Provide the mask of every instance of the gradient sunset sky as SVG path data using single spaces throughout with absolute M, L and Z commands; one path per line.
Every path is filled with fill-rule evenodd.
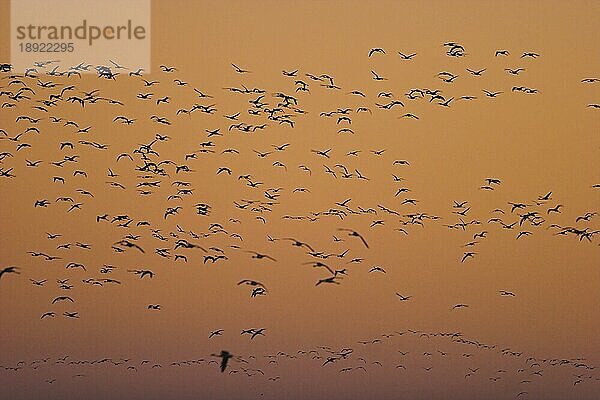
M 137 65 L 127 65 L 113 81 L 92 75 L 48 76 L 51 66 L 39 68 L 34 77 L 0 75 L 0 91 L 15 93 L 28 86 L 27 99 L 11 100 L 11 93 L 1 95 L 0 122 L 0 171 L 15 176 L 0 176 L 1 268 L 17 266 L 20 274 L 4 273 L 0 281 L 0 398 L 15 399 L 366 399 L 595 399 L 600 391 L 600 291 L 600 107 L 600 103 L 599 2 L 542 1 L 416 1 L 222 2 L 152 1 L 151 38 L 152 70 L 141 77 L 128 75 Z M 10 62 L 10 1 L 2 0 L 0 62 Z M 75 86 L 45 111 L 33 108 L 71 84 Z M 266 294 L 250 297 L 255 286 L 239 284 L 244 278 L 264 284 Z M 333 274 L 308 263 L 319 261 L 338 272 L 333 282 L 317 283 Z M 221 349 L 234 354 L 223 374 L 219 369 Z M 97 90 L 81 105 L 67 99 Z M 253 340 L 241 330 L 267 328 Z M 157 275 L 143 278 L 127 270 L 150 270 Z M 198 203 L 210 205 L 208 216 L 197 213 Z M 116 243 L 123 239 L 140 246 L 145 252 Z M 136 120 L 131 125 L 113 121 L 117 115 Z M 339 228 L 359 232 L 368 246 Z M 164 174 L 140 167 L 158 163 Z M 95 96 L 120 101 L 123 105 L 94 100 Z M 169 126 L 152 120 L 152 115 L 169 119 Z M 202 248 L 180 248 L 179 239 Z M 255 251 L 276 260 L 251 258 Z M 63 312 L 78 312 L 79 319 L 64 317 Z M 49 261 L 30 252 L 60 257 Z M 125 227 L 112 219 L 124 214 Z M 145 144 L 157 154 L 142 154 Z M 211 262 L 206 255 L 227 257 Z M 48 207 L 33 206 L 46 198 Z

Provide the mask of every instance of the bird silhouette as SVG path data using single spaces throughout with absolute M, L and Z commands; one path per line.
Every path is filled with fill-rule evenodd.
M 9 267 L 4 267 L 4 268 L 0 270 L 0 278 L 6 274 L 20 274 L 19 269 L 18 267 L 12 266 L 7 266 Z
M 227 351 L 226 350 L 222 350 L 219 354 L 212 354 L 212 356 L 221 358 L 220 370 L 223 374 L 228 364 L 229 359 L 233 358 L 233 355 Z

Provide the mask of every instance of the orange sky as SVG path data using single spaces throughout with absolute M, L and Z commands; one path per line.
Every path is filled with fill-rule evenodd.
M 125 70 L 113 81 L 94 76 L 22 78 L 36 94 L 0 111 L 7 139 L 0 140 L 1 170 L 13 169 L 14 178 L 0 177 L 3 266 L 20 266 L 20 274 L 5 273 L 0 280 L 0 365 L 20 370 L 0 369 L 0 384 L 10 398 L 226 398 L 332 398 L 489 399 L 519 398 L 590 399 L 600 390 L 595 364 L 600 357 L 599 234 L 581 238 L 566 227 L 585 232 L 599 231 L 598 214 L 576 222 L 577 217 L 599 212 L 599 111 L 587 105 L 600 103 L 600 83 L 581 83 L 583 78 L 600 78 L 598 3 L 579 1 L 566 8 L 557 2 L 320 2 L 232 2 L 154 1 L 152 11 L 152 72 L 142 78 L 161 82 L 149 88 Z M 41 99 L 75 84 L 74 96 L 99 88 L 98 96 L 118 100 L 125 104 L 59 102 L 46 113 L 32 108 Z M 152 141 L 157 133 L 170 137 L 153 145 L 149 161 L 161 162 L 167 174 L 143 178 L 143 159 L 134 150 Z M 280 104 L 276 92 L 296 97 L 298 104 L 280 111 L 294 121 L 294 127 L 270 118 L 266 110 Z M 544 221 L 537 227 L 528 220 L 510 230 L 488 220 L 497 216 L 507 226 L 525 212 L 538 212 Z M 318 260 L 336 270 L 347 269 L 338 284 L 316 283 L 332 274 L 304 263 Z M 415 88 L 440 91 L 451 107 L 441 107 L 427 95 L 412 100 L 405 95 Z M 325 254 L 347 254 L 321 259 L 285 240 L 269 241 L 267 237 L 294 238 Z M 222 375 L 210 355 L 224 349 L 236 356 Z M 243 86 L 265 90 L 262 109 L 252 106 L 260 93 L 239 94 L 223 88 Z M 236 285 L 242 278 L 263 282 L 268 294 L 251 298 L 252 286 Z M 111 246 L 131 234 L 144 253 L 130 247 L 118 254 Z M 215 105 L 215 113 L 175 114 L 196 104 Z M 445 42 L 457 42 L 466 49 L 464 57 L 448 57 Z M 329 75 L 340 89 L 328 89 L 305 74 Z M 175 181 L 189 182 L 193 194 L 176 199 Z M 8 61 L 8 28 L 3 24 L 0 61 Z M 320 114 L 350 107 L 349 122 Z M 460 343 L 457 337 L 423 334 L 456 333 L 491 348 Z M 51 115 L 74 121 L 90 132 L 52 122 Z M 185 239 L 207 249 L 175 249 L 177 239 Z M 76 360 L 96 360 L 108 357 L 118 364 L 67 364 Z M 125 213 L 133 220 L 128 227 L 118 227 L 111 218 Z M 139 194 L 140 182 L 161 181 L 148 195 Z M 267 128 L 247 133 L 229 127 L 239 123 Z M 266 327 L 265 335 L 251 339 L 239 331 Z M 151 269 L 157 276 L 142 279 L 126 270 Z M 363 235 L 370 248 L 338 228 L 350 228 Z M 3 72 L 0 90 L 19 90 Z M 29 255 L 33 251 L 62 257 L 51 262 Z M 70 196 L 82 209 L 67 212 L 71 204 L 54 200 Z M 210 216 L 197 215 L 196 203 L 210 204 Z M 228 259 L 204 263 L 204 255 L 218 255 L 221 249 Z M 251 259 L 250 250 L 270 255 L 277 261 Z M 536 95 L 511 91 L 514 85 L 537 89 Z M 450 84 L 437 75 L 443 70 L 459 76 Z M 437 217 L 416 225 L 411 213 Z M 112 122 L 119 115 L 137 119 L 132 125 Z M 377 107 L 395 99 L 405 104 L 388 110 Z M 150 121 L 152 114 L 169 118 L 171 126 Z M 59 167 L 51 164 L 73 154 L 80 157 Z M 214 142 L 213 153 L 197 152 L 206 141 Z M 9 140 L 32 125 L 41 131 Z M 57 88 L 40 88 L 37 79 L 56 82 Z M 109 145 L 107 150 L 94 149 L 79 140 Z M 42 119 L 37 123 L 15 120 L 19 114 Z M 171 259 L 158 256 L 155 249 L 170 248 Z M 72 289 L 61 289 L 56 280 L 69 278 Z M 1 1 L 0 14 L 8 20 L 8 1 Z M 310 92 L 296 91 L 298 79 L 308 84 Z M 86 270 L 64 268 L 70 262 L 85 264 Z M 166 209 L 179 206 L 180 212 L 165 219 Z M 85 284 L 107 278 L 122 284 Z M 79 320 L 63 317 L 64 311 L 79 312 Z M 485 178 L 502 180 L 487 191 Z M 240 174 L 263 184 L 253 189 Z M 176 66 L 176 72 L 164 73 L 158 65 Z M 47 208 L 33 206 L 41 198 L 51 201 Z M 513 213 L 508 202 L 528 204 Z M 51 303 L 58 296 L 70 296 L 74 301 Z M 346 360 L 339 355 L 342 348 L 354 349 Z M 193 87 L 214 97 L 200 100 Z M 208 339 L 209 332 L 223 328 L 223 335 Z M 207 137 L 207 131 L 219 128 L 222 136 Z M 383 48 L 386 54 L 367 55 L 372 48 Z M 176 172 L 175 166 L 187 165 L 192 172 Z M 116 267 L 109 275 L 101 271 L 104 264 Z M 152 100 L 140 100 L 136 95 L 151 92 Z M 216 174 L 219 167 L 231 168 L 232 174 Z M 27 161 L 43 160 L 39 167 L 27 167 Z M 56 318 L 39 318 L 47 311 L 57 312 Z M 482 222 L 459 228 L 460 220 Z M 404 61 L 397 52 L 418 54 Z M 37 369 L 32 360 L 50 358 Z M 520 57 L 525 52 L 539 53 L 539 58 Z M 475 252 L 474 257 L 461 262 L 464 252 Z M 313 153 L 331 148 L 328 158 Z M 75 242 L 91 244 L 91 251 L 78 247 Z M 148 304 L 161 304 L 161 310 L 147 310 Z M 238 74 L 231 63 L 251 72 Z M 493 99 L 482 91 L 503 92 Z M 375 82 L 371 70 L 387 79 Z M 175 254 L 186 255 L 187 263 L 174 259 Z M 223 117 L 240 112 L 237 122 Z M 38 288 L 29 279 L 48 281 Z M 505 69 L 525 68 L 516 76 Z M 487 70 L 475 77 L 466 70 Z M 219 222 L 225 232 L 208 228 Z M 417 199 L 416 205 L 402 204 L 405 199 Z M 453 207 L 455 201 L 469 203 L 463 208 Z M 296 78 L 281 74 L 298 69 Z M 343 219 L 326 212 L 346 212 Z M 178 366 L 169 363 L 203 359 Z M 399 118 L 409 112 L 420 119 Z M 166 95 L 170 104 L 155 104 Z M 395 293 L 413 297 L 402 302 Z M 493 55 L 504 48 L 510 56 Z M 46 232 L 63 235 L 49 240 Z M 289 142 L 284 152 L 273 149 Z M 107 177 L 108 167 L 119 177 Z M 95 221 L 105 213 L 110 221 Z M 273 152 L 261 159 L 256 152 Z M 260 202 L 240 209 L 249 200 Z M 560 204 L 560 213 L 547 212 Z M 174 78 L 188 83 L 176 87 Z M 348 93 L 359 89 L 366 97 Z M 116 160 L 123 152 L 133 157 Z M 486 238 L 472 237 L 487 230 Z M 322 367 L 328 356 L 336 360 Z M 56 247 L 71 242 L 69 250 Z M 337 133 L 346 127 L 355 133 Z M 369 180 L 358 179 L 356 169 Z

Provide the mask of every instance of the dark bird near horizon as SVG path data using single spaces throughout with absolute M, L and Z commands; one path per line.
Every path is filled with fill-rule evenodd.
M 224 372 L 227 366 L 228 362 L 233 356 L 232 354 L 225 350 L 222 350 L 220 354 L 212 354 L 212 356 L 221 358 L 220 371 Z

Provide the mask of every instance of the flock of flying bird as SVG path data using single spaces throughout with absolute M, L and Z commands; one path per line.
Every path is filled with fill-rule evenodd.
M 68 293 L 77 285 L 105 286 L 131 284 L 131 278 L 158 282 L 166 270 L 143 266 L 116 266 L 110 261 L 99 267 L 78 260 L 82 252 L 108 250 L 118 254 L 126 252 L 174 263 L 228 264 L 232 259 L 267 264 L 281 263 L 277 253 L 294 251 L 306 258 L 302 265 L 315 269 L 314 290 L 342 284 L 362 265 L 366 265 L 380 229 L 391 227 L 402 239 L 414 230 L 437 224 L 466 239 L 456 254 L 456 263 L 476 263 L 481 243 L 501 230 L 524 242 L 529 236 L 549 234 L 578 241 L 582 245 L 599 245 L 598 210 L 590 210 L 572 216 L 569 224 L 559 224 L 552 218 L 570 209 L 552 189 L 529 197 L 499 204 L 486 215 L 473 215 L 471 200 L 453 200 L 443 212 L 425 211 L 407 181 L 415 160 L 387 156 L 394 150 L 385 148 L 343 150 L 337 145 L 302 150 L 303 164 L 295 164 L 290 153 L 302 145 L 291 140 L 260 148 L 229 147 L 227 138 L 238 132 L 250 143 L 254 135 L 301 130 L 303 123 L 314 115 L 304 105 L 314 96 L 341 91 L 360 105 L 319 111 L 317 117 L 326 121 L 333 135 L 359 135 L 365 119 L 402 110 L 397 118 L 417 121 L 427 117 L 416 113 L 414 103 L 450 109 L 460 101 L 492 100 L 505 95 L 542 95 L 543 90 L 519 83 L 509 88 L 482 88 L 480 93 L 449 95 L 461 79 L 476 79 L 500 71 L 519 78 L 541 55 L 530 50 L 514 57 L 509 50 L 499 49 L 492 53 L 493 60 L 510 59 L 515 66 L 464 69 L 464 73 L 441 71 L 435 77 L 441 87 L 411 87 L 401 94 L 390 91 L 391 79 L 373 69 L 364 74 L 381 88 L 374 96 L 361 89 L 343 89 L 332 74 L 301 73 L 299 69 L 282 70 L 287 86 L 279 92 L 251 85 L 252 69 L 231 63 L 233 76 L 245 83 L 223 88 L 224 93 L 209 93 L 184 80 L 177 67 L 161 65 L 159 74 L 146 75 L 142 69 L 131 70 L 111 60 L 105 67 L 82 64 L 61 70 L 56 60 L 38 62 L 23 74 L 14 72 L 9 64 L 2 64 L 0 99 L 3 116 L 13 115 L 14 124 L 0 128 L 0 181 L 4 187 L 42 177 L 54 190 L 31 200 L 32 213 L 52 213 L 59 222 L 72 213 L 82 222 L 110 228 L 119 237 L 109 242 L 87 242 L 64 232 L 46 232 L 45 246 L 28 251 L 33 263 L 65 267 L 67 276 L 56 281 L 56 294 L 38 318 L 86 318 L 75 309 L 78 300 Z M 593 379 L 593 366 L 580 359 L 525 358 L 524 353 L 465 339 L 460 333 L 429 333 L 409 330 L 359 342 L 364 347 L 407 334 L 423 339 L 442 337 L 449 341 L 518 358 L 522 365 L 513 373 L 523 376 L 522 385 L 542 376 L 543 367 L 566 367 L 584 371 L 575 375 L 574 385 Z M 302 203 L 310 196 L 312 179 L 329 179 L 330 186 L 346 180 L 357 183 L 382 182 L 389 188 L 387 197 L 372 203 L 361 202 L 351 193 L 318 209 L 307 209 L 295 214 L 286 212 L 286 203 Z M 341 363 L 340 374 L 383 366 L 349 347 L 337 350 L 327 347 L 265 356 L 269 368 L 285 358 L 308 357 L 326 366 Z M 114 365 L 134 371 L 162 367 L 161 363 L 126 359 L 77 360 L 68 356 L 55 360 L 48 358 L 4 367 L 12 371 L 59 364 Z M 238 365 L 228 373 L 264 374 L 262 369 L 243 366 L 258 362 L 255 356 L 247 358 L 224 350 L 202 359 L 175 361 L 170 366 L 220 363 L 221 373 L 233 362 Z M 195 121 L 202 127 L 200 145 L 176 155 L 169 144 L 178 140 L 177 125 L 198 115 L 211 119 Z M 36 288 L 53 283 L 36 268 L 9 265 L 0 267 L 0 288 L 24 277 Z M 113 213 L 101 211 L 106 197 L 154 198 L 155 214 L 142 209 Z M 295 223 L 318 223 L 328 219 L 338 226 L 330 231 L 328 243 L 294 237 Z M 118 138 L 112 143 L 102 142 L 102 129 L 125 133 L 149 125 L 162 133 L 144 134 L 145 142 L 126 149 Z M 258 279 L 242 275 L 236 285 L 248 289 L 249 298 L 268 296 L 270 287 Z M 480 191 L 493 193 L 509 183 L 498 177 L 486 176 L 473 186 Z M 205 185 L 208 180 L 228 188 L 238 188 L 239 196 L 230 191 L 226 202 L 211 202 L 210 195 L 218 187 Z M 462 43 L 443 43 L 447 57 L 461 59 L 468 54 Z M 286 173 L 285 182 L 301 181 L 307 185 L 284 187 L 270 184 L 268 174 Z M 223 110 L 217 99 L 223 95 L 234 96 L 244 106 L 236 110 Z M 240 334 L 254 341 L 266 336 L 266 327 L 243 328 Z M 269 232 L 270 222 L 278 219 L 291 233 L 278 237 Z M 258 249 L 244 243 L 258 232 L 266 232 L 264 246 Z M 397 51 L 400 62 L 418 62 L 418 53 Z M 387 165 L 387 177 L 371 174 L 369 167 L 373 164 Z M 367 58 L 393 56 L 385 48 L 369 49 Z M 364 271 L 369 274 L 387 274 L 386 266 L 368 265 Z M 109 119 L 87 123 L 97 106 Z M 137 93 L 128 93 L 113 84 L 122 81 L 137 88 Z M 209 341 L 227 333 L 223 329 L 206 329 Z M 38 147 L 61 156 L 36 159 Z M 165 311 L 164 303 L 145 304 L 148 312 Z M 413 296 L 398 292 L 394 294 L 401 303 L 413 301 Z M 581 85 L 600 84 L 600 78 L 582 77 Z M 469 304 L 448 304 L 453 313 L 468 308 Z M 423 352 L 422 359 L 450 354 L 440 350 L 436 353 Z M 589 182 L 591 195 L 598 196 L 600 184 Z M 478 367 L 465 371 L 465 379 L 477 375 Z M 492 382 L 504 377 L 504 369 L 489 377 Z M 518 296 L 508 288 L 497 295 L 511 297 Z M 80 280 L 77 270 L 96 275 Z M 57 130 L 64 132 L 59 141 L 52 134 Z M 406 362 L 396 365 L 398 369 L 410 368 Z M 239 227 L 251 224 L 247 235 Z M 215 223 L 213 215 L 228 216 Z M 590 103 L 589 109 L 600 109 L 600 104 Z M 108 84 L 93 88 L 98 79 Z M 516 397 L 526 396 L 527 390 L 520 390 Z
M 397 379 L 404 379 L 408 372 L 425 375 L 434 373 L 439 366 L 453 365 L 455 373 L 467 384 L 475 382 L 486 382 L 491 385 L 509 383 L 514 390 L 515 398 L 535 394 L 546 377 L 567 372 L 569 384 L 574 387 L 586 383 L 600 381 L 600 377 L 594 375 L 595 368 L 584 358 L 539 357 L 519 350 L 465 337 L 459 332 L 433 332 L 409 329 L 388 332 L 345 346 L 322 345 L 291 351 L 280 351 L 263 354 L 234 355 L 224 349 L 218 354 L 209 354 L 194 358 L 163 361 L 151 358 L 119 357 L 104 356 L 94 359 L 80 359 L 68 354 L 57 357 L 45 357 L 29 361 L 22 360 L 10 365 L 0 365 L 2 369 L 10 373 L 26 371 L 50 371 L 51 377 L 45 379 L 45 383 L 52 385 L 60 382 L 56 376 L 61 375 L 65 379 L 85 379 L 98 373 L 100 368 L 110 368 L 130 374 L 151 375 L 165 368 L 173 369 L 190 368 L 217 368 L 229 375 L 261 380 L 272 384 L 290 379 L 277 374 L 278 367 L 295 363 L 314 368 L 323 368 L 322 374 L 338 374 L 342 376 L 372 376 L 380 373 L 381 369 L 388 367 L 395 371 Z M 371 355 L 371 350 L 382 350 L 391 355 L 394 361 L 390 362 Z M 480 362 L 490 355 L 499 357 L 497 363 L 491 366 Z M 210 335 L 220 335 L 219 330 Z

